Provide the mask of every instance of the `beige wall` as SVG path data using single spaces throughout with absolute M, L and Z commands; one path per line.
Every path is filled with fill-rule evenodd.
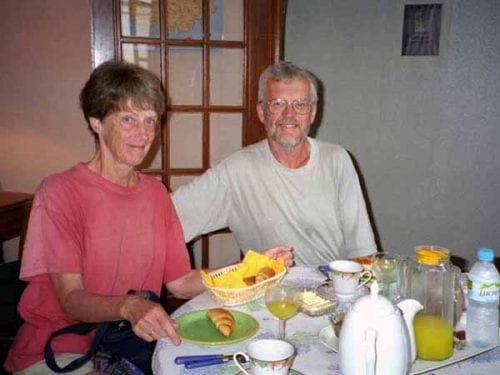
M 87 0 L 0 0 L 0 12 L 3 16 L 0 25 L 1 54 L 0 63 L 0 190 L 33 192 L 43 177 L 71 166 L 79 161 L 89 159 L 94 151 L 93 140 L 78 107 L 78 94 L 91 70 L 89 5 Z M 16 240 L 6 244 L 6 259 L 12 258 Z

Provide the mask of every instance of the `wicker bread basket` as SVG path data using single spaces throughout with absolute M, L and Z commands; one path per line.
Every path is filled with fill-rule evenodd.
M 282 272 L 264 281 L 254 285 L 242 288 L 226 288 L 216 287 L 209 285 L 203 280 L 204 284 L 207 288 L 208 295 L 217 302 L 222 305 L 228 307 L 240 305 L 257 299 L 265 294 L 267 287 L 275 285 L 279 283 L 286 273 L 286 268 Z M 233 272 L 237 269 L 238 265 L 234 265 L 228 266 L 212 272 L 208 273 L 212 278 L 217 278 L 222 276 L 229 272 Z

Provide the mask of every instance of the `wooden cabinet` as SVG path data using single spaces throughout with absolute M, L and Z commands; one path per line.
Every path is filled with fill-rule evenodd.
M 20 251 L 19 258 L 20 259 L 30 211 L 33 198 L 33 195 L 24 193 L 12 192 L 0 192 L 0 262 L 3 262 L 3 255 L 2 242 L 18 237 L 20 237 L 20 242 L 19 247 Z

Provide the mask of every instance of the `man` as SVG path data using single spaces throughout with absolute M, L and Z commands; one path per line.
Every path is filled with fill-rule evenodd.
M 338 145 L 317 140 L 307 137 L 317 112 L 317 81 L 311 73 L 290 63 L 283 62 L 267 68 L 260 77 L 257 113 L 267 132 L 267 139 L 239 150 L 190 183 L 179 188 L 172 196 L 187 241 L 202 234 L 226 227 L 230 228 L 243 251 L 254 249 L 263 249 L 282 244 L 293 247 L 296 264 L 318 264 L 335 260 L 369 255 L 377 250 L 356 172 L 348 153 Z

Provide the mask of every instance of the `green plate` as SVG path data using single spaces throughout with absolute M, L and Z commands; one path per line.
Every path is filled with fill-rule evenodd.
M 179 325 L 178 333 L 183 340 L 197 344 L 232 344 L 246 339 L 255 334 L 259 326 L 258 322 L 251 316 L 242 312 L 233 310 L 229 310 L 235 319 L 235 327 L 232 333 L 227 337 L 223 336 L 216 328 L 209 318 L 206 317 L 207 310 L 198 310 L 183 315 L 175 320 Z

